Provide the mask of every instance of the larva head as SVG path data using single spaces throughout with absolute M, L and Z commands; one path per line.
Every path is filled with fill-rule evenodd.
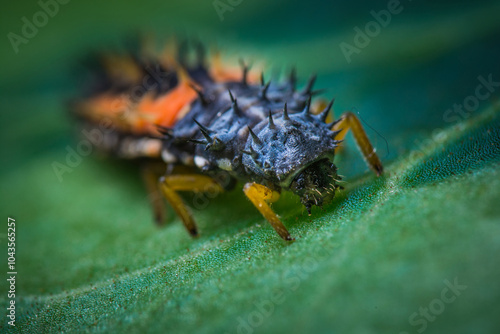
M 330 125 L 323 123 L 329 108 L 322 114 L 316 116 L 309 113 L 309 103 L 304 111 L 293 114 L 289 114 L 286 108 L 277 116 L 270 113 L 269 117 L 258 124 L 252 129 L 248 128 L 249 138 L 246 145 L 242 162 L 249 174 L 253 174 L 254 178 L 283 189 L 292 191 L 300 197 L 302 202 L 309 211 L 312 205 L 320 206 L 333 198 L 336 186 L 335 181 L 337 177 L 336 168 L 333 163 L 334 151 L 340 141 L 334 139 L 338 132 L 329 131 Z

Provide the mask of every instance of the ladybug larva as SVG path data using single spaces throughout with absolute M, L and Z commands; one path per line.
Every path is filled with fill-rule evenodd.
M 340 186 L 334 159 L 335 153 L 347 131 L 351 130 L 363 156 L 371 169 L 379 176 L 383 170 L 382 165 L 356 116 L 349 111 L 333 122 L 331 111 L 333 100 L 327 105 L 323 101 L 311 106 L 311 99 L 318 92 L 312 90 L 315 78 L 311 78 L 303 89 L 297 90 L 294 70 L 283 83 L 265 82 L 263 74 L 259 81 L 244 64 L 239 71 L 221 65 L 219 57 L 213 57 L 211 66 L 206 65 L 205 49 L 198 43 L 192 53 L 184 45 L 158 56 L 139 54 L 124 55 L 110 54 L 100 56 L 90 91 L 72 104 L 74 113 L 78 115 L 86 129 L 95 129 L 104 121 L 111 122 L 114 131 L 106 131 L 99 147 L 121 158 L 145 160 L 143 171 L 145 181 L 149 191 L 156 221 L 161 224 L 166 220 L 163 196 L 176 212 L 192 236 L 198 236 L 198 230 L 189 208 L 177 193 L 183 191 L 216 193 L 231 189 L 238 180 L 244 182 L 243 192 L 284 240 L 294 240 L 269 204 L 277 201 L 282 190 L 294 192 L 310 214 L 312 206 L 320 206 L 331 200 Z

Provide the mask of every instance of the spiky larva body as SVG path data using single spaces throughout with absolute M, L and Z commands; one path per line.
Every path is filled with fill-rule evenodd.
M 333 162 L 341 131 L 338 127 L 342 122 L 357 129 L 355 135 L 364 153 L 371 152 L 369 164 L 379 175 L 383 169 L 363 131 L 354 118 L 344 117 L 330 124 L 326 123 L 333 101 L 324 110 L 316 112 L 311 111 L 312 88 L 315 78 L 311 78 L 302 91 L 296 91 L 294 73 L 283 83 L 265 83 L 262 75 L 260 83 L 249 77 L 248 67 L 244 66 L 241 77 L 236 80 L 233 72 L 219 70 L 215 75 L 204 65 L 203 52 L 198 49 L 198 61 L 196 65 L 188 65 L 180 51 L 177 62 L 157 60 L 148 62 L 163 70 L 163 77 L 168 79 L 157 84 L 154 91 L 147 91 L 134 101 L 129 95 L 116 110 L 112 110 L 109 100 L 118 97 L 117 87 L 129 93 L 147 71 L 147 66 L 133 59 L 120 65 L 127 69 L 125 78 L 120 77 L 120 71 L 101 71 L 100 76 L 105 78 L 105 85 L 77 104 L 75 111 L 91 124 L 108 117 L 118 130 L 102 146 L 122 157 L 131 158 L 152 157 L 163 161 L 167 166 L 182 165 L 190 166 L 210 178 L 199 177 L 182 185 L 167 173 L 162 179 L 160 187 L 191 233 L 196 234 L 196 228 L 183 203 L 175 194 L 176 190 L 203 191 L 203 184 L 229 189 L 235 180 L 246 182 L 245 193 L 284 239 L 292 238 L 267 204 L 277 199 L 275 195 L 283 190 L 293 191 L 309 211 L 314 204 L 319 206 L 332 199 L 338 186 L 337 169 Z

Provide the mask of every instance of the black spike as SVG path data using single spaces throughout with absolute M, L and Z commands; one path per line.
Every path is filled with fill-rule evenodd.
M 229 95 L 232 102 L 233 103 L 237 102 L 236 101 L 231 91 L 229 90 L 231 89 L 228 89 Z
M 264 72 L 261 73 L 261 79 L 260 77 L 261 82 L 261 86 L 264 86 L 265 84 L 264 76 Z
M 268 127 L 271 129 L 275 129 L 275 126 L 272 115 L 272 111 L 270 110 L 269 109 L 268 122 Z
M 271 81 L 268 82 L 268 83 L 264 85 L 261 89 L 261 91 L 260 95 L 261 99 L 267 99 L 267 96 L 266 95 L 268 90 L 271 83 Z
M 334 125 L 338 124 L 338 123 L 344 119 L 341 118 L 339 119 L 334 121 L 330 123 L 325 123 L 325 125 L 328 129 L 332 129 Z
M 316 96 L 321 94 L 327 91 L 327 89 L 316 89 L 318 90 L 314 90 L 310 92 L 311 97 L 312 96 Z
M 236 115 L 241 115 L 241 111 L 237 103 L 237 100 L 233 95 L 229 89 L 228 90 L 232 104 L 232 109 Z
M 250 151 L 248 151 L 242 150 L 241 152 L 245 154 L 249 155 L 253 158 L 252 159 L 256 160 L 259 156 L 259 155 L 250 145 Z
M 210 135 L 213 131 L 212 131 L 200 124 L 197 120 L 193 118 L 193 121 L 199 126 L 200 130 L 201 131 L 203 135 L 209 143 L 212 142 L 212 139 Z
M 241 115 L 241 111 L 238 105 L 237 106 L 237 101 L 235 98 L 235 100 L 232 104 L 232 108 L 234 113 L 238 115 Z
M 253 140 L 257 145 L 261 146 L 263 144 L 261 140 L 259 138 L 252 130 L 249 125 L 248 128 L 248 129 L 251 136 Z
M 197 87 L 190 83 L 189 85 L 192 89 L 196 91 L 197 94 L 199 99 L 203 106 L 207 106 L 209 103 L 209 102 L 205 97 L 202 91 L 197 88 Z
M 156 125 L 158 132 L 159 132 L 167 137 L 173 137 L 173 129 L 171 128 L 159 125 Z
M 330 136 L 333 140 L 340 132 L 342 132 L 343 129 L 338 129 L 340 130 L 332 131 L 332 134 L 328 136 Z
M 223 141 L 217 137 L 215 137 L 215 143 L 218 145 L 225 145 Z
M 213 140 L 213 142 L 207 144 L 205 150 L 213 150 L 215 151 L 222 150 L 225 146 L 224 142 L 220 139 L 218 137 L 214 137 Z
M 245 85 L 247 85 L 247 81 L 248 71 L 249 69 L 248 64 L 247 66 L 241 58 L 240 60 L 240 64 L 242 67 L 243 74 L 242 75 L 242 83 Z
M 252 157 L 255 161 L 259 156 L 259 155 L 250 145 L 250 151 L 252 155 Z
M 208 142 L 204 140 L 192 139 L 188 139 L 187 142 L 192 142 L 192 143 L 205 145 L 209 143 Z
M 285 101 L 283 112 L 283 120 L 285 121 L 289 121 L 290 119 L 288 113 L 287 107 L 287 103 Z
M 318 116 L 320 120 L 320 121 L 325 122 L 332 107 L 335 100 L 335 98 L 333 98 L 327 106 Z
M 302 112 L 303 115 L 309 115 L 311 102 L 312 98 L 310 95 L 308 99 L 307 99 L 305 107 L 303 111 Z
M 312 75 L 308 81 L 306 85 L 302 91 L 301 94 L 304 95 L 310 95 L 311 93 L 312 88 L 315 82 L 317 76 L 316 75 Z
M 292 67 L 289 77 L 289 81 L 292 91 L 295 91 L 296 87 L 296 83 L 297 79 L 296 75 L 296 71 L 295 67 Z

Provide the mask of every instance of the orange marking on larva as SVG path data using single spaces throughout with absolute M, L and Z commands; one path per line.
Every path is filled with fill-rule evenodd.
M 105 116 L 114 117 L 125 111 L 130 102 L 127 96 L 122 95 L 118 96 L 106 93 L 97 96 L 92 98 L 80 104 L 80 105 L 84 112 L 90 115 L 98 115 Z
M 97 123 L 103 120 L 111 121 L 115 127 L 124 130 L 129 130 L 130 126 L 130 118 L 131 114 L 127 112 L 132 103 L 127 95 L 113 95 L 108 93 L 104 93 L 80 102 L 75 106 L 76 112 Z
M 141 120 L 137 122 L 134 126 L 137 130 L 146 131 L 156 133 L 156 125 L 171 127 L 175 124 L 178 114 L 185 106 L 190 104 L 196 97 L 196 93 L 189 85 L 187 80 L 182 80 L 174 89 L 163 96 L 157 98 L 153 98 L 153 94 L 149 94 L 141 100 L 137 107 Z
M 180 114 L 185 114 L 189 109 L 191 102 L 197 97 L 196 93 L 189 85 L 190 80 L 186 73 L 179 71 L 179 82 L 177 86 L 163 96 L 156 97 L 154 92 L 148 92 L 141 100 L 136 103 L 129 98 L 126 94 L 119 95 L 115 95 L 108 93 L 104 93 L 81 102 L 77 106 L 78 112 L 93 121 L 98 122 L 103 119 L 108 119 L 119 129 L 138 134 L 148 133 L 153 134 L 159 134 L 155 125 L 160 125 L 168 127 L 172 127 L 179 118 Z

